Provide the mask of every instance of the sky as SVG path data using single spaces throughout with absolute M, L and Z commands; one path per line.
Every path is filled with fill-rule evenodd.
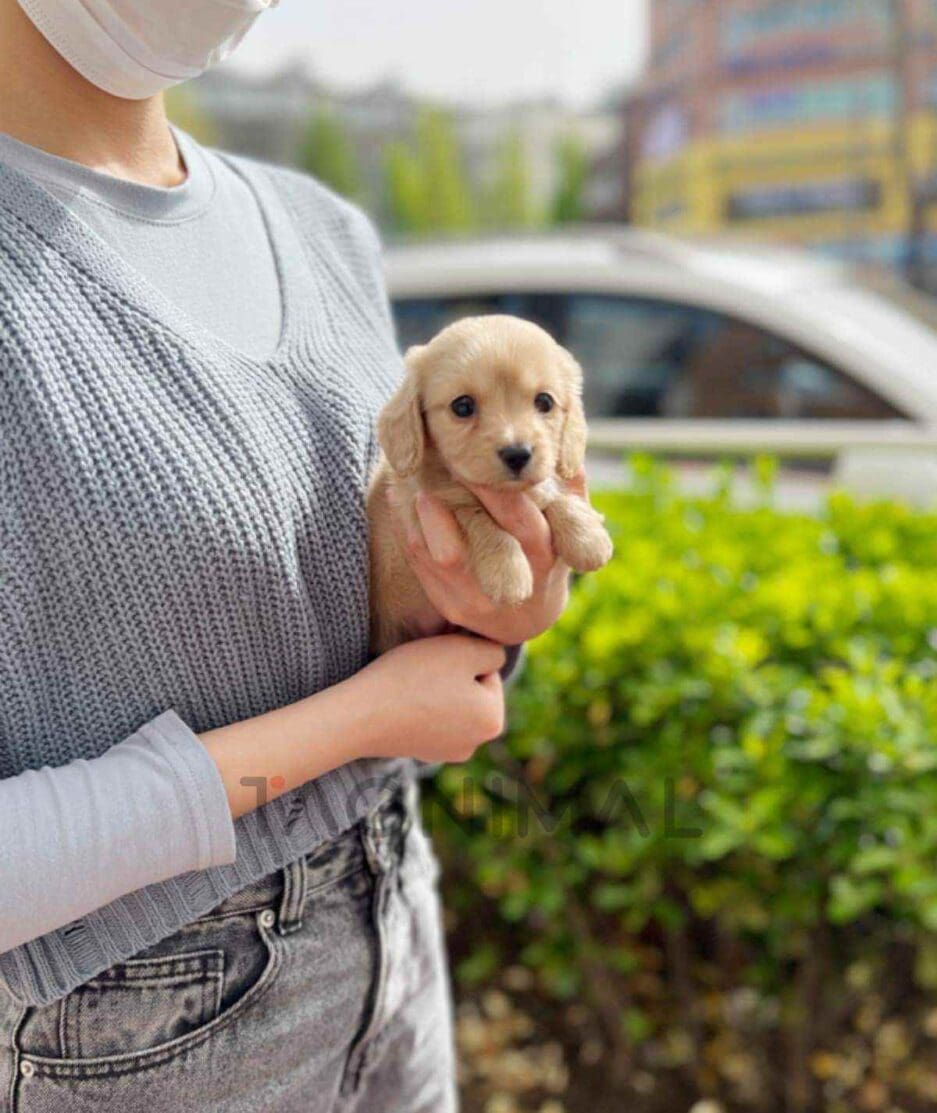
M 494 104 L 517 97 L 555 94 L 572 104 L 584 105 L 637 76 L 646 50 L 646 0 L 464 0 L 460 4 L 439 0 L 280 0 L 279 7 L 262 14 L 236 54 L 235 65 L 253 72 L 270 70 L 292 59 L 302 58 L 321 79 L 347 90 L 388 78 L 398 78 L 409 91 L 432 97 Z

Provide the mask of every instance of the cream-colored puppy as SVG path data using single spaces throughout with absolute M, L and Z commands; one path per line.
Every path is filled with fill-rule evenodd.
M 496 523 L 464 483 L 528 492 L 548 519 L 557 556 L 579 573 L 598 569 L 610 559 L 613 547 L 600 514 L 583 498 L 566 492 L 561 481 L 575 476 L 585 462 L 586 424 L 581 400 L 582 374 L 578 363 L 541 328 L 517 317 L 495 315 L 462 319 L 444 329 L 427 344 L 406 351 L 406 377 L 379 417 L 378 434 L 384 456 L 373 476 L 369 492 L 372 651 L 379 653 L 419 635 L 412 618 L 425 609 L 427 600 L 410 566 L 392 515 L 402 513 L 412 526 L 416 519 L 414 498 L 421 489 L 432 493 L 452 510 L 464 534 L 471 569 L 484 593 L 497 604 L 521 604 L 533 591 L 533 574 L 519 542 Z M 392 488 L 396 510 L 387 500 Z

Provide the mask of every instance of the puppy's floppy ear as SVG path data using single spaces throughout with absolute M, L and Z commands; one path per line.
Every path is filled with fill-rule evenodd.
M 401 477 L 412 475 L 418 470 L 423 458 L 425 432 L 423 422 L 419 389 L 419 358 L 426 346 L 416 346 L 409 348 L 404 357 L 406 373 L 398 389 L 385 405 L 378 418 L 378 440 L 391 467 Z
M 568 479 L 573 477 L 584 467 L 587 436 L 587 426 L 582 401 L 582 369 L 573 356 L 563 348 L 559 348 L 560 356 L 560 363 L 566 390 L 566 411 L 560 434 L 560 440 L 557 459 L 557 471 L 560 478 Z

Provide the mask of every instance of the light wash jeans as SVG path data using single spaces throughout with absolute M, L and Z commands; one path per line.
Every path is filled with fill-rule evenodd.
M 244 890 L 167 939 L 94 978 L 51 1006 L 22 1008 L 0 989 L 0 1109 L 5 1113 L 371 1113 L 452 1113 L 456 1108 L 450 1001 L 436 885 L 439 868 L 418 819 L 415 786 L 409 783 L 348 833 Z

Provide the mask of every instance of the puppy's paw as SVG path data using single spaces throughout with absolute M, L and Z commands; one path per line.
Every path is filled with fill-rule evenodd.
M 567 544 L 558 549 L 558 553 L 573 570 L 581 573 L 597 571 L 608 563 L 613 554 L 613 545 L 609 535 L 603 525 L 599 525 L 567 539 Z
M 592 506 L 580 499 L 563 501 L 563 505 L 551 507 L 552 513 L 548 514 L 550 522 L 554 547 L 557 553 L 574 571 L 582 573 L 595 571 L 606 565 L 613 555 L 613 544 L 604 524 L 604 518 Z
M 512 535 L 503 533 L 494 544 L 483 553 L 475 553 L 474 569 L 479 585 L 486 596 L 497 605 L 518 605 L 532 596 L 534 585 L 532 571 L 521 546 Z
M 512 561 L 501 569 L 488 585 L 482 584 L 483 589 L 496 605 L 519 605 L 531 597 L 534 587 L 533 575 L 528 562 L 522 553 L 520 558 Z

